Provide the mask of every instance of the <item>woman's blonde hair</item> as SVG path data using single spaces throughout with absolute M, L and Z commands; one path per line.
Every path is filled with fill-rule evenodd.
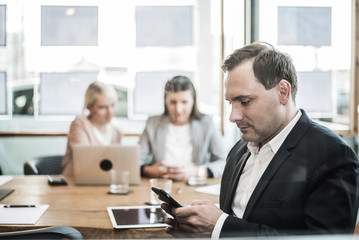
M 113 86 L 104 83 L 99 81 L 95 81 L 90 84 L 87 89 L 85 94 L 84 101 L 83 109 L 82 113 L 84 116 L 87 115 L 86 112 L 88 108 L 93 106 L 95 104 L 98 95 L 103 94 L 113 100 L 115 104 L 115 108 L 117 108 L 118 102 L 118 97 L 116 91 Z

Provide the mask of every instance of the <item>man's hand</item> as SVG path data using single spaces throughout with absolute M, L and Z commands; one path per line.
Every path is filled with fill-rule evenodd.
M 166 230 L 167 232 L 175 237 L 210 237 L 211 234 L 217 221 L 223 212 L 215 205 L 208 200 L 194 200 L 190 206 L 188 206 L 177 208 L 172 208 L 166 204 L 162 202 L 161 206 L 167 213 L 173 216 L 173 218 L 167 218 L 166 223 L 170 225 Z

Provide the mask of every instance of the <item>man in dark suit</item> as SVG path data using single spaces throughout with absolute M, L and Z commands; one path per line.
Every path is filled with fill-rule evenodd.
M 255 43 L 237 50 L 224 61 L 223 68 L 226 73 L 226 98 L 232 106 L 230 121 L 236 123 L 242 134 L 242 138 L 230 151 L 222 178 L 220 196 L 220 209 L 207 200 L 194 200 L 190 206 L 171 208 L 166 204 L 160 205 L 175 218 L 165 220 L 170 226 L 165 231 L 174 235 L 217 237 L 227 237 L 296 234 L 332 234 L 353 233 L 358 209 L 358 160 L 356 154 L 344 142 L 341 138 L 330 130 L 311 121 L 303 110 L 299 110 L 294 103 L 297 90 L 297 81 L 296 72 L 291 59 L 268 44 Z

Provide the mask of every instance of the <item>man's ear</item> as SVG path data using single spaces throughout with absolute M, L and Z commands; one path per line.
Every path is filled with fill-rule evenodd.
M 278 83 L 279 93 L 280 103 L 285 106 L 287 104 L 291 97 L 291 85 L 287 80 L 283 79 Z

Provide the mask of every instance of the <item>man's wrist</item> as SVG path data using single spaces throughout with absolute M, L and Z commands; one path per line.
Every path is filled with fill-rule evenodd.
M 228 216 L 228 214 L 226 213 L 222 213 L 218 220 L 217 221 L 214 228 L 212 232 L 211 239 L 212 240 L 218 240 L 224 223 L 226 219 Z

